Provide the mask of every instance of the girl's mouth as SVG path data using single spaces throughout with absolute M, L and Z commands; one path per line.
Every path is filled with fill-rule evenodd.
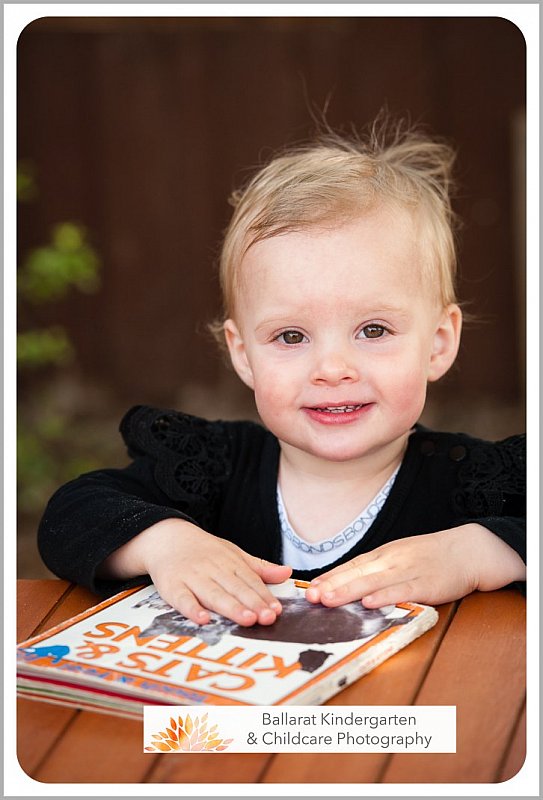
M 322 407 L 318 407 L 314 410 L 330 413 L 336 414 L 351 413 L 363 407 L 361 403 L 356 405 L 330 406 Z
M 353 422 L 369 411 L 374 403 L 365 403 L 363 404 L 353 404 L 331 405 L 319 407 L 306 407 L 303 409 L 310 418 L 322 424 L 343 424 Z

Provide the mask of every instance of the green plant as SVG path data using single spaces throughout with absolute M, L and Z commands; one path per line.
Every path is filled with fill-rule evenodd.
M 76 363 L 76 350 L 66 330 L 60 325 L 42 325 L 35 322 L 40 306 L 61 300 L 73 291 L 92 293 L 99 288 L 100 259 L 88 240 L 85 228 L 73 222 L 61 222 L 53 227 L 48 244 L 29 250 L 17 270 L 17 297 L 19 317 L 25 321 L 25 327 L 17 334 L 17 362 L 20 380 L 26 387 L 19 397 L 17 439 L 18 457 L 18 509 L 27 514 L 40 513 L 48 496 L 56 486 L 77 474 L 96 465 L 94 459 L 79 451 L 80 440 L 71 434 L 76 409 L 67 410 L 66 404 L 59 403 L 59 392 L 52 391 L 51 387 L 63 369 Z M 32 202 L 38 195 L 32 165 L 28 162 L 20 162 L 17 173 L 17 198 L 19 202 Z

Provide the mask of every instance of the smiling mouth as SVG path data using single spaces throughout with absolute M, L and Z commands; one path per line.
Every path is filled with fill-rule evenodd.
M 358 404 L 354 405 L 331 406 L 321 407 L 314 407 L 313 410 L 321 412 L 336 414 L 340 414 L 351 413 L 358 410 L 362 408 L 364 404 Z
M 355 422 L 368 414 L 374 404 L 370 402 L 356 404 L 350 403 L 346 403 L 335 405 L 318 406 L 306 407 L 303 409 L 310 419 L 317 423 L 324 425 L 333 426 L 342 425 Z

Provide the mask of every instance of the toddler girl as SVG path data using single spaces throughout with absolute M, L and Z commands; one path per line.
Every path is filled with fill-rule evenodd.
M 389 138 L 373 130 L 366 139 L 347 139 L 331 134 L 277 156 L 232 198 L 236 208 L 225 236 L 220 264 L 225 316 L 214 328 L 226 344 L 236 374 L 252 389 L 262 423 L 209 421 L 174 411 L 136 405 L 124 416 L 120 429 L 132 461 L 126 468 L 94 471 L 65 485 L 51 499 L 39 529 L 39 546 L 44 561 L 54 573 L 104 594 L 151 579 L 164 600 L 196 623 L 205 624 L 214 610 L 241 625 L 273 623 L 282 608 L 265 585 L 296 577 L 311 581 L 306 600 L 334 607 L 358 599 L 369 609 L 408 600 L 435 604 L 459 598 L 474 590 L 493 590 L 525 578 L 524 441 L 520 436 L 493 443 L 462 434 L 430 431 L 419 424 L 428 383 L 442 377 L 453 364 L 459 347 L 462 315 L 454 294 L 455 256 L 450 190 L 451 150 L 417 132 L 399 129 Z

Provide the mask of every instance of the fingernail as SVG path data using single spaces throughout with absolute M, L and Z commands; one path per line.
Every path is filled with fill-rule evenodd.
M 243 618 L 248 620 L 249 619 L 254 618 L 254 612 L 247 609 L 245 609 L 242 613 Z
M 335 596 L 335 592 L 333 591 L 328 591 L 322 594 L 324 598 L 329 600 L 334 598 Z
M 282 609 L 281 603 L 277 602 L 273 602 L 271 603 L 270 604 L 270 608 L 276 613 L 280 613 Z
M 316 578 L 311 581 L 311 586 L 315 586 L 321 583 L 321 579 L 320 578 Z

